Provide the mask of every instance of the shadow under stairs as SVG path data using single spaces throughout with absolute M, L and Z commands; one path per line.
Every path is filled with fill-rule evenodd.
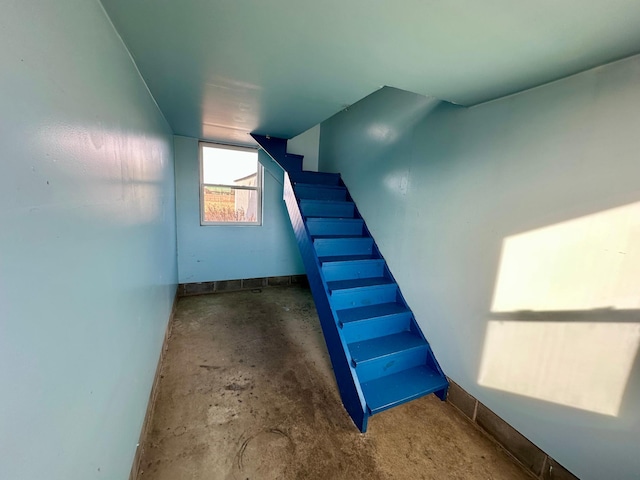
M 286 154 L 286 140 L 253 135 L 257 142 L 284 170 L 284 198 L 303 261 L 344 406 L 361 432 L 366 432 L 369 416 L 434 392 L 442 400 L 446 399 L 448 382 L 347 189 L 339 174 L 302 171 L 302 156 Z

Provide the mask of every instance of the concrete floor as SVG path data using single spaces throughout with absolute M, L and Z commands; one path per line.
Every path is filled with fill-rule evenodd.
M 432 395 L 371 417 L 367 434 L 360 434 L 342 407 L 312 298 L 308 289 L 294 286 L 180 298 L 159 386 L 159 392 L 150 435 L 145 444 L 140 479 L 166 480 L 371 479 L 532 479 L 495 444 L 472 425 L 455 408 Z

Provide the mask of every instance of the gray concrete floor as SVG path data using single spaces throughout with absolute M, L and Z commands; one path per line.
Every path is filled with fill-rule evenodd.
M 308 289 L 295 286 L 180 298 L 164 363 L 150 436 L 146 440 L 141 466 L 143 480 L 158 480 L 379 479 L 530 479 L 527 473 L 511 460 L 501 449 L 466 420 L 455 408 L 432 395 L 371 417 L 367 434 L 360 434 L 343 408 L 335 382 L 312 298 Z

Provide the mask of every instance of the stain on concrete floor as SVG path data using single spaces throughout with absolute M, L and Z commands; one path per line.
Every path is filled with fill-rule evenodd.
M 367 434 L 361 435 L 342 406 L 311 295 L 305 287 L 294 286 L 261 290 L 180 298 L 164 363 L 150 436 L 145 443 L 139 479 L 150 480 L 388 479 L 531 479 L 529 475 L 452 407 L 432 395 L 371 417 Z

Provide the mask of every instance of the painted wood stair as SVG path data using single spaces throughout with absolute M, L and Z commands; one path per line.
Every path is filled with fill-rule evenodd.
M 339 174 L 303 171 L 289 166 L 284 176 L 284 198 L 304 263 L 343 402 L 357 427 L 364 433 L 367 428 L 368 418 L 372 415 L 432 393 L 445 400 L 448 383 L 399 288 Z

